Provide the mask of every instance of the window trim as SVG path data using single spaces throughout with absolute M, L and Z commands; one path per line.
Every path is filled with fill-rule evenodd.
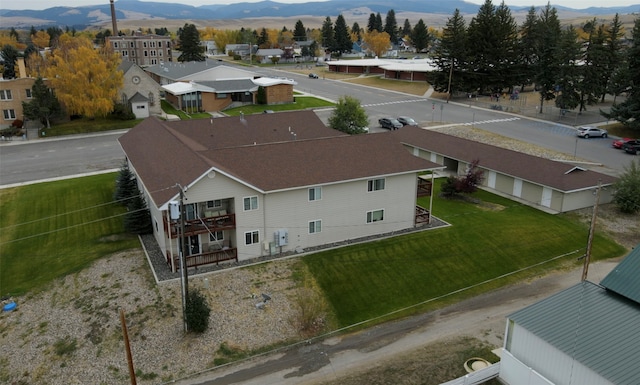
M 318 220 L 313 220 L 308 222 L 308 233 L 310 234 L 314 234 L 321 233 L 322 231 L 322 220 L 320 219 L 316 219 Z
M 386 179 L 384 178 L 377 178 L 373 179 L 369 179 L 367 182 L 367 191 L 370 192 L 380 191 L 385 189 L 386 185 Z
M 258 200 L 258 196 L 257 195 L 253 196 L 243 197 L 243 211 L 252 211 L 257 210 L 259 209 Z M 247 199 L 249 202 L 249 207 L 247 210 Z M 255 208 L 254 205 L 254 200 L 255 202 Z
M 254 230 L 250 231 L 244 232 L 244 238 L 245 238 L 244 242 L 246 246 L 252 245 L 260 243 L 259 230 Z M 248 241 L 248 236 L 250 236 L 251 237 L 250 242 L 246 242 Z
M 377 222 L 381 222 L 384 221 L 384 209 L 375 209 L 377 210 L 373 210 L 367 211 L 366 216 L 366 223 L 369 224 Z M 381 212 L 381 216 L 380 219 L 375 219 L 373 214 L 377 212 Z
M 209 233 L 209 240 L 210 242 L 223 241 L 224 239 L 224 231 L 220 230 L 216 230 L 218 231 L 213 231 Z M 220 237 L 218 238 L 217 236 L 219 233 Z
M 315 186 L 317 187 L 312 187 L 308 189 L 308 201 L 312 202 L 313 201 L 317 201 L 322 200 L 322 186 Z

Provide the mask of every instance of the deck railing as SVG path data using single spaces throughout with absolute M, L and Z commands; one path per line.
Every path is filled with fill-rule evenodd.
M 185 237 L 201 234 L 212 233 L 216 231 L 231 230 L 236 228 L 235 214 L 228 214 L 219 216 L 203 218 L 199 218 L 192 220 L 185 220 Z M 172 239 L 180 236 L 180 221 L 175 221 L 167 222 L 165 218 L 164 227 L 165 231 L 169 231 Z

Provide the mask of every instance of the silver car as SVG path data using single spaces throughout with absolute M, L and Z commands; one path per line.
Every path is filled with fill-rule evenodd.
M 591 137 L 596 137 L 607 138 L 608 134 L 606 130 L 595 127 L 587 126 L 583 126 L 578 128 L 577 132 L 577 136 L 587 139 Z
M 416 121 L 413 118 L 405 116 L 399 116 L 397 120 L 404 125 L 416 126 L 418 125 Z

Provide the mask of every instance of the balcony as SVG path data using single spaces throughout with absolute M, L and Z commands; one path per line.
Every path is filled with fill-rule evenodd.
M 186 262 L 187 268 L 192 268 L 205 265 L 216 264 L 226 261 L 237 261 L 237 248 L 229 248 L 225 247 L 217 250 L 210 251 L 189 255 L 186 258 Z M 173 265 L 175 268 L 174 272 L 179 270 L 180 263 L 179 256 L 174 256 L 174 263 Z M 167 263 L 170 267 L 172 266 L 169 253 L 167 253 Z
M 211 217 L 199 218 L 185 221 L 184 236 L 187 237 L 202 234 L 213 233 L 217 231 L 232 230 L 236 228 L 235 214 L 230 214 L 216 215 Z M 178 238 L 180 235 L 180 226 L 181 224 L 179 220 L 169 222 L 165 217 L 164 226 L 166 232 L 168 232 L 172 238 Z

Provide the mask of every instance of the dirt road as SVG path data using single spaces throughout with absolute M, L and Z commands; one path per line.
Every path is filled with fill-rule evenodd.
M 391 357 L 409 354 L 417 349 L 452 337 L 469 336 L 477 338 L 496 347 L 501 347 L 505 328 L 505 317 L 515 311 L 578 283 L 583 269 L 578 268 L 565 272 L 558 272 L 533 280 L 482 295 L 447 307 L 437 311 L 377 326 L 357 333 L 334 337 L 313 344 L 301 344 L 283 353 L 265 356 L 223 368 L 175 383 L 182 385 L 216 385 L 241 383 L 246 385 L 293 384 L 321 384 L 366 371 Z M 591 264 L 589 271 L 589 280 L 598 283 L 620 261 L 607 261 Z

